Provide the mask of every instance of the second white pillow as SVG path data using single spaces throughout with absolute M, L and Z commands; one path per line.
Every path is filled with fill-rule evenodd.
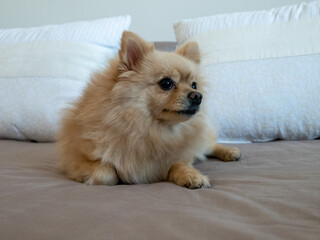
M 208 17 L 192 20 L 182 20 L 175 25 L 176 36 L 179 44 L 188 41 L 197 41 L 200 47 L 203 67 L 208 86 L 205 97 L 210 118 L 213 125 L 217 126 L 220 134 L 219 141 L 226 142 L 252 142 L 267 141 L 278 139 L 294 140 L 299 139 L 312 139 L 320 137 L 320 21 L 320 1 L 285 7 L 268 11 L 232 14 Z

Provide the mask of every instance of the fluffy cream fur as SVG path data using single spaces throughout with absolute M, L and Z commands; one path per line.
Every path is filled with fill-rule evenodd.
M 130 32 L 124 32 L 118 57 L 113 60 L 105 71 L 95 75 L 81 97 L 72 108 L 66 110 L 64 115 L 58 143 L 61 153 L 60 168 L 72 179 L 90 184 L 102 184 L 113 185 L 119 182 L 132 184 L 168 181 L 190 188 L 209 187 L 210 183 L 208 178 L 192 167 L 194 159 L 205 159 L 205 155 L 215 156 L 226 161 L 236 160 L 240 158 L 240 150 L 233 148 L 226 148 L 215 143 L 215 137 L 207 121 L 203 106 L 195 111 L 190 113 L 190 92 L 198 93 L 203 92 L 201 75 L 199 65 L 201 59 L 197 43 L 189 43 L 171 53 L 156 51 L 153 45 L 146 42 L 136 35 Z M 170 79 L 175 83 L 171 90 L 164 90 L 158 83 L 163 79 Z M 197 89 L 191 86 L 197 83 Z

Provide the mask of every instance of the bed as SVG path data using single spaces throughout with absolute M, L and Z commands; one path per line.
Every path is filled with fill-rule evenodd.
M 212 187 L 208 189 L 190 190 L 165 182 L 143 185 L 91 186 L 68 180 L 55 169 L 58 159 L 55 143 L 37 143 L 8 140 L 0 140 L 0 215 L 0 229 L 1 239 L 177 239 L 320 239 L 320 140 L 300 141 L 277 141 L 266 143 L 259 143 L 232 145 L 240 148 L 242 152 L 242 161 L 226 163 L 210 160 L 195 166 L 210 178 Z
M 190 190 L 167 182 L 142 185 L 88 186 L 68 179 L 57 171 L 58 155 L 55 142 L 45 143 L 54 140 L 54 133 L 57 127 L 56 121 L 58 108 L 64 103 L 80 94 L 83 86 L 81 81 L 87 76 L 78 70 L 80 61 L 82 67 L 91 70 L 92 54 L 99 65 L 103 57 L 119 47 L 118 44 L 122 31 L 128 29 L 131 17 L 127 17 L 49 27 L 60 34 L 47 35 L 47 28 L 31 29 L 36 43 L 40 40 L 59 40 L 60 36 L 72 41 L 58 46 L 50 43 L 36 47 L 20 42 L 9 51 L 20 53 L 19 48 L 37 54 L 42 52 L 36 49 L 48 49 L 43 55 L 47 58 L 56 57 L 57 61 L 52 60 L 53 72 L 50 68 L 44 77 L 37 72 L 26 72 L 34 78 L 34 86 L 24 79 L 14 79 L 10 71 L 3 67 L 5 74 L 0 85 L 0 110 L 0 212 L 0 239 L 10 240 L 21 239 L 154 239 L 246 239 L 306 239 L 314 240 L 320 238 L 320 140 L 276 141 L 257 143 L 227 144 L 241 148 L 242 156 L 241 161 L 224 163 L 213 159 L 194 166 L 211 179 L 211 189 Z M 252 136 L 259 136 L 260 130 L 276 131 L 271 140 L 282 136 L 275 134 L 288 132 L 292 138 L 303 137 L 314 138 L 319 136 L 319 123 L 320 109 L 315 108 L 320 99 L 317 88 L 319 81 L 319 53 L 310 56 L 305 68 L 296 72 L 303 73 L 313 71 L 314 75 L 307 77 L 308 83 L 295 79 L 303 86 L 293 90 L 302 96 L 300 89 L 315 93 L 310 100 L 304 97 L 302 106 L 291 105 L 299 113 L 295 119 L 291 113 L 283 120 L 277 117 L 283 115 L 286 105 L 267 119 L 262 113 L 261 124 L 255 118 L 250 122 L 234 113 L 243 110 L 228 103 L 234 120 L 230 126 L 237 126 L 241 130 L 253 131 Z M 225 72 L 226 67 L 239 67 L 239 71 L 246 76 L 249 71 L 232 63 L 214 65 L 222 68 L 208 69 L 214 73 L 218 71 Z M 156 42 L 156 49 L 171 51 L 175 48 L 176 42 Z M 281 93 L 277 95 L 270 95 L 274 102 L 264 101 L 273 109 L 276 103 L 281 103 L 286 96 Z M 57 49 L 67 56 L 77 57 L 78 62 L 66 62 L 67 57 L 57 56 Z M 284 66 L 296 67 L 292 60 L 299 62 L 301 58 L 293 57 L 283 59 L 290 62 Z M 15 41 L 17 29 L 10 30 L 14 38 L 6 39 L 7 31 L 3 30 L 5 41 Z M 74 70 L 73 79 L 65 75 L 64 66 Z M 225 24 L 238 23 L 238 21 L 223 21 L 230 16 L 217 16 Z M 259 102 L 263 94 L 257 94 L 257 98 L 249 101 L 253 103 Z M 300 10 L 306 7 L 302 4 L 295 13 L 300 18 Z M 253 114 L 247 111 L 247 116 L 260 116 L 249 108 Z M 274 68 L 268 68 L 267 74 L 274 75 Z M 223 118 L 222 123 L 229 123 L 230 116 Z M 259 61 L 260 69 L 268 59 Z M 284 76 L 285 80 L 292 81 L 293 76 Z M 190 27 L 190 32 L 204 29 Z M 272 59 L 272 66 L 277 66 L 277 59 Z M 249 123 L 256 128 L 242 128 Z M 189 20 L 181 25 L 181 29 L 187 29 L 183 24 L 190 24 Z M 268 127 L 265 123 L 275 121 L 274 125 Z M 105 26 L 111 25 L 110 31 L 105 31 Z M 252 72 L 254 80 L 259 72 Z M 245 61 L 256 67 L 256 62 Z M 41 65 L 43 56 L 37 56 Z M 31 77 L 22 71 L 21 76 Z M 313 114 L 303 114 L 306 109 Z M 210 19 L 197 20 L 206 23 Z M 305 74 L 293 74 L 304 78 Z M 241 18 L 243 14 L 231 16 Z M 110 40 L 106 36 L 117 36 Z M 295 16 L 289 8 L 289 15 Z M 257 111 L 263 108 L 257 104 Z M 261 12 L 269 17 L 274 15 Z M 278 124 L 284 125 L 279 131 Z M 96 34 L 86 34 L 89 30 Z M 289 93 L 293 91 L 283 88 Z M 212 74 L 213 80 L 218 79 Z M 265 85 L 270 81 L 266 78 Z M 314 81 L 311 85 L 311 76 Z M 84 28 L 89 28 L 81 33 Z

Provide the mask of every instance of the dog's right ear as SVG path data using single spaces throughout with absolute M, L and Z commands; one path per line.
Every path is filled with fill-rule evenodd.
M 137 35 L 133 33 L 128 31 L 124 31 L 122 36 L 121 43 L 121 48 L 119 51 L 119 55 L 121 62 L 125 65 L 126 69 L 131 70 L 132 70 L 139 64 L 146 54 L 153 51 L 154 49 L 154 45 L 149 43 L 148 43 L 141 38 Z

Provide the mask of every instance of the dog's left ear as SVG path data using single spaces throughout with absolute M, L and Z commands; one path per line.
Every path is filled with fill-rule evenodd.
M 137 35 L 133 33 L 128 31 L 124 31 L 121 41 L 121 48 L 119 51 L 119 55 L 120 59 L 124 65 L 125 65 L 128 70 L 133 70 L 141 61 L 145 56 L 148 53 L 153 51 L 154 49 L 154 45 L 145 41 Z
M 176 52 L 177 53 L 181 55 L 198 64 L 200 63 L 200 50 L 198 45 L 197 42 L 189 42 L 185 44 L 177 49 Z

